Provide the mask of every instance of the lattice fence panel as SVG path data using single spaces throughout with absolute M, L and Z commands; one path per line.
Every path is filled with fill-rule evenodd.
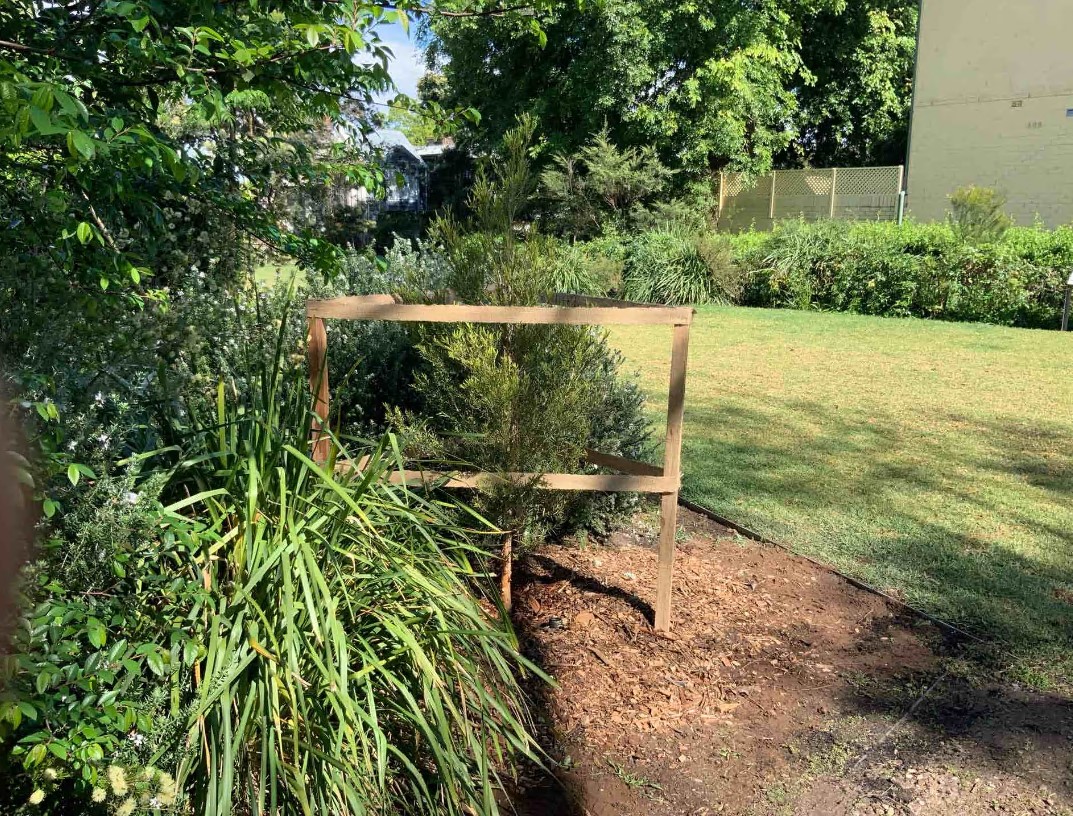
M 894 220 L 897 216 L 903 169 L 898 166 L 885 167 L 790 170 L 781 170 L 765 177 L 751 179 L 739 173 L 726 173 L 721 176 L 722 192 L 720 199 L 720 228 L 731 231 L 751 228 L 769 229 L 776 220 L 801 217 L 810 220 L 832 217 L 842 219 L 871 220 Z
M 801 170 L 799 171 L 776 171 L 774 189 L 775 193 L 774 214 L 775 219 L 802 217 L 809 220 L 829 217 L 832 186 L 834 182 L 834 173 L 830 170 Z
M 834 218 L 850 220 L 892 220 L 897 217 L 898 197 L 902 182 L 902 167 L 894 166 L 873 168 L 846 168 L 838 170 L 835 197 Z

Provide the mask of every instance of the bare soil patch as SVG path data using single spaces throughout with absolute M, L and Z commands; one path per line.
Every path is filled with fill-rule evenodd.
M 519 813 L 606 816 L 742 814 L 1030 814 L 1073 814 L 1073 707 L 1068 700 L 980 682 L 960 671 L 955 649 L 934 626 L 814 565 L 779 549 L 750 542 L 696 514 L 683 512 L 675 581 L 674 631 L 670 638 L 656 635 L 651 626 L 655 583 L 655 527 L 644 518 L 600 548 L 550 545 L 530 555 L 516 568 L 515 621 L 533 656 L 556 678 L 558 686 L 545 694 L 546 744 L 557 765 L 554 778 L 534 773 L 514 800 Z

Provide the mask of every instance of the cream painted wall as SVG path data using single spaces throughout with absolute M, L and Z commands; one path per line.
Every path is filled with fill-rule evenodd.
M 970 184 L 995 187 L 1008 195 L 1010 212 L 1022 223 L 1032 223 L 1037 215 L 1050 225 L 1073 222 L 1073 0 L 923 0 L 907 186 L 909 213 L 921 220 L 943 219 L 947 210 L 947 196 L 958 187 Z

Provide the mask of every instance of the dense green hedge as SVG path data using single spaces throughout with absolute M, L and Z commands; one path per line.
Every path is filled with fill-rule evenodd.
M 1014 226 L 995 242 L 973 244 L 944 224 L 786 221 L 771 231 L 724 235 L 663 228 L 628 237 L 610 235 L 572 249 L 579 265 L 618 263 L 623 272 L 620 280 L 610 284 L 611 293 L 631 299 L 669 303 L 727 301 L 752 306 L 845 311 L 876 315 L 981 322 L 1035 328 L 1058 328 L 1065 282 L 1073 268 L 1073 226 L 1049 230 Z M 613 280 L 614 276 L 587 274 L 583 268 L 577 275 L 586 280 Z
M 745 278 L 741 302 L 745 305 L 819 309 L 891 316 L 908 316 L 1053 329 L 1059 324 L 1064 282 L 1073 266 L 1073 228 L 1065 227 L 1050 231 L 1039 228 L 1012 228 L 1000 241 L 974 246 L 959 239 L 948 226 L 941 224 L 916 224 L 825 222 L 807 223 L 798 221 L 782 223 L 769 233 L 749 233 L 731 238 L 735 259 Z

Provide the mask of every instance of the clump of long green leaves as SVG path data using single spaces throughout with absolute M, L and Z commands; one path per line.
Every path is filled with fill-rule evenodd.
M 517 676 L 533 669 L 519 654 L 516 639 L 493 601 L 481 598 L 483 557 L 475 542 L 488 525 L 454 505 L 388 482 L 389 473 L 402 462 L 392 438 L 384 438 L 363 466 L 347 476 L 313 462 L 308 455 L 310 424 L 309 399 L 299 371 L 284 373 L 282 331 L 273 362 L 250 378 L 250 394 L 239 398 L 220 386 L 215 409 L 196 419 L 179 482 L 188 495 L 167 508 L 170 526 L 192 546 L 207 591 L 205 603 L 190 613 L 191 626 L 206 633 L 194 672 L 195 688 L 177 778 L 199 814 L 495 814 L 499 776 L 518 755 L 535 752 Z
M 739 279 L 728 250 L 712 240 L 668 230 L 654 230 L 643 234 L 633 241 L 627 253 L 622 284 L 624 297 L 633 301 L 676 305 L 731 301 L 736 297 Z

